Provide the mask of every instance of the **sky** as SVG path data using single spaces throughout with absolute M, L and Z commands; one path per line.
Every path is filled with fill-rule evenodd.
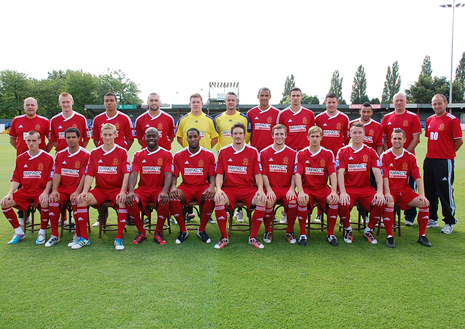
M 398 61 L 402 80 L 401 91 L 417 80 L 425 55 L 431 56 L 433 75 L 450 77 L 452 14 L 452 8 L 442 9 L 438 5 L 452 3 L 452 0 L 410 0 L 372 1 L 362 0 L 342 1 L 258 1 L 254 0 L 214 1 L 197 0 L 193 1 L 87 1 L 24 1 L 18 0 L 0 4 L 2 18 L 0 22 L 2 34 L 0 53 L 0 70 L 15 70 L 37 79 L 44 79 L 51 70 L 81 70 L 95 74 L 103 73 L 107 68 L 123 70 L 127 77 L 139 85 L 141 99 L 145 100 L 150 92 L 158 92 L 163 103 L 188 104 L 190 94 L 197 92 L 208 98 L 208 82 L 238 82 L 240 104 L 256 104 L 258 89 L 265 86 L 271 89 L 271 103 L 277 104 L 281 98 L 287 76 L 294 75 L 296 84 L 305 94 L 318 96 L 321 103 L 330 86 L 333 71 L 338 70 L 343 78 L 343 96 L 348 103 L 356 70 L 362 64 L 365 69 L 367 80 L 367 96 L 381 98 L 387 67 Z M 465 6 L 455 9 L 454 72 L 465 49 Z

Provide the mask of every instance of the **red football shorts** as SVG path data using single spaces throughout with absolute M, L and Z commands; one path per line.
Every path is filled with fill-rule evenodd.
M 230 204 L 225 207 L 232 210 L 236 207 L 235 206 L 238 201 L 242 201 L 246 206 L 249 210 L 253 202 L 252 201 L 257 191 L 257 189 L 253 187 L 243 187 L 239 188 L 227 187 L 222 189 L 223 191 L 227 196 L 229 200 Z

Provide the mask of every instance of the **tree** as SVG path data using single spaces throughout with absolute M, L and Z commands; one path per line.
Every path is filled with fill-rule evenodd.
M 98 98 L 98 91 L 100 82 L 98 78 L 89 73 L 85 72 L 81 70 L 75 71 L 68 70 L 66 74 L 66 79 L 65 83 L 64 90 L 72 95 L 74 100 L 75 104 L 73 108 L 74 110 L 83 114 L 85 113 L 85 105 L 92 104 L 98 104 L 103 102 L 102 98 Z
M 291 77 L 287 76 L 284 87 L 284 90 L 282 94 L 283 96 L 280 102 L 280 104 L 290 104 L 285 102 L 285 98 L 290 95 L 290 90 L 295 87 L 295 80 L 293 75 L 289 76 Z
M 342 84 L 343 80 L 342 76 L 340 79 L 339 75 L 339 71 L 337 69 L 335 72 L 334 70 L 331 80 L 331 84 L 330 88 L 329 93 L 334 93 L 336 94 L 340 104 L 346 104 L 346 101 L 343 99 L 342 94 Z
M 449 95 L 449 82 L 446 77 L 439 77 L 435 76 L 434 78 L 425 74 L 420 74 L 418 81 L 414 82 L 406 92 L 410 102 L 415 103 L 423 103 L 427 104 L 431 102 L 432 99 L 435 94 L 442 94 L 446 96 Z M 456 80 L 453 84 L 453 95 L 452 99 L 454 103 L 459 103 L 463 102 L 463 92 L 461 86 Z
M 319 104 L 319 99 L 317 95 L 311 96 L 308 95 L 304 93 L 302 95 L 302 104 Z M 288 94 L 281 99 L 281 100 L 279 104 L 291 104 L 290 98 Z
M 423 61 L 421 74 L 423 74 L 432 77 L 432 71 L 431 64 L 431 60 L 429 55 L 426 55 Z
M 461 88 L 465 90 L 465 52 L 463 52 L 462 57 L 456 70 L 455 82 L 459 83 L 459 84 L 463 87 Z
M 29 96 L 28 87 L 28 79 L 27 74 L 10 70 L 0 71 L 0 117 L 5 118 L 12 118 L 17 115 L 23 113 L 23 103 L 25 98 Z
M 120 104 L 141 104 L 143 101 L 137 96 L 141 92 L 138 88 L 138 85 L 126 77 L 125 73 L 121 70 L 110 70 L 108 67 L 105 73 L 98 76 L 100 83 L 97 96 L 99 99 L 103 99 L 103 96 L 108 92 L 112 92 L 116 94 Z
M 370 100 L 370 104 L 380 104 L 380 100 L 377 98 L 373 98 Z
M 62 80 L 53 80 L 45 79 L 41 80 L 33 79 L 29 79 L 29 89 L 30 95 L 36 99 L 39 106 L 37 114 L 50 118 L 62 111 L 60 105 L 59 107 L 58 98 L 59 94 L 61 93 L 64 81 Z
M 399 74 L 399 69 L 398 60 L 392 64 L 392 72 L 390 66 L 388 66 L 382 97 L 382 103 L 386 104 L 388 103 L 392 103 L 394 95 L 400 91 L 401 82 L 401 78 Z
M 351 97 L 351 103 L 354 104 L 361 104 L 368 101 L 370 100 L 366 94 L 367 82 L 365 72 L 362 64 L 357 69 L 353 82 Z

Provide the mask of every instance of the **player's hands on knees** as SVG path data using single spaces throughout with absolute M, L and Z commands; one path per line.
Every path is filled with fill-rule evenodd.
M 70 200 L 73 204 L 73 202 L 76 203 L 80 200 L 78 200 L 79 196 L 79 193 L 75 192 L 70 195 Z
M 299 193 L 297 199 L 298 205 L 301 206 L 306 206 L 308 204 L 309 200 L 309 196 L 305 193 Z
M 166 192 L 163 191 L 159 194 L 158 199 L 160 204 L 164 206 L 165 205 L 169 202 L 169 194 Z
M 394 199 L 392 195 L 390 194 L 385 194 L 385 196 L 386 206 L 391 207 L 395 206 L 394 205 Z
M 121 192 L 116 196 L 116 202 L 120 204 L 125 204 L 126 198 L 126 193 L 122 192 Z
M 289 189 L 286 194 L 286 199 L 289 200 L 294 200 L 296 197 L 295 189 Z
M 260 202 L 265 203 L 267 198 L 267 197 L 264 191 L 262 190 L 258 190 L 255 195 L 255 199 Z
M 49 201 L 52 202 L 59 202 L 60 198 L 59 193 L 56 191 L 55 191 L 51 193 L 49 197 Z
M 48 203 L 49 199 L 48 193 L 43 192 L 39 197 L 39 201 L 41 204 L 45 204 Z
M 345 206 L 349 206 L 351 201 L 350 200 L 350 196 L 345 192 L 340 194 L 340 198 L 339 203 Z
M 271 201 L 269 202 L 274 203 L 276 202 L 276 196 L 273 190 L 272 189 L 268 189 L 270 190 L 267 190 L 266 197 L 267 201 Z
M 379 192 L 377 192 L 374 197 L 373 202 L 375 204 L 379 206 L 381 206 L 386 203 L 385 197 L 384 197 L 383 193 Z
M 338 204 L 339 202 L 339 196 L 334 192 L 330 192 L 332 193 L 328 196 L 327 201 L 328 199 L 328 204 Z
M 422 206 L 423 207 L 428 207 L 430 204 L 428 199 L 424 196 L 418 196 L 418 201 Z
M 1 206 L 5 207 L 6 206 L 11 203 L 12 199 L 13 201 L 13 196 L 12 194 L 8 194 L 3 198 L 2 198 L 1 202 Z
M 86 203 L 88 199 L 88 192 L 81 192 L 83 193 L 79 194 L 78 199 L 78 203 Z
M 217 203 L 224 203 L 224 202 L 226 198 L 226 194 L 221 190 L 220 190 L 216 192 L 214 198 L 214 202 Z
M 215 191 L 214 187 L 211 187 L 211 185 L 208 189 L 203 192 L 204 196 L 205 196 L 205 200 L 210 200 L 214 199 L 215 195 Z
M 126 204 L 130 206 L 132 206 L 135 200 L 135 196 L 136 196 L 134 192 L 129 192 L 126 196 Z
M 169 196 L 171 200 L 180 200 L 180 192 L 176 187 L 172 187 L 170 190 Z

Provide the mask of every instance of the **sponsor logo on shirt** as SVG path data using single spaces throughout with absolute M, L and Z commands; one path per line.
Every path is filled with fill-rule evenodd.
M 340 135 L 340 131 L 338 130 L 324 130 L 323 133 L 323 137 L 339 137 Z
M 74 169 L 70 169 L 62 168 L 61 173 L 62 176 L 75 177 L 79 177 L 79 170 Z
M 205 138 L 205 132 L 200 131 L 202 132 L 200 132 L 200 137 L 203 138 Z
M 98 172 L 96 173 L 103 174 L 117 174 L 117 166 L 98 166 Z
M 142 174 L 160 174 L 161 172 L 161 167 L 159 166 L 142 166 Z
M 269 123 L 255 123 L 255 128 L 253 129 L 258 130 L 271 130 L 271 124 Z
M 65 139 L 65 132 L 59 132 L 59 139 Z
M 185 168 L 184 171 L 184 175 L 197 175 L 202 176 L 203 174 L 203 168 Z
M 324 175 L 324 168 L 319 168 L 307 167 L 305 168 L 306 174 L 307 175 L 320 175 L 318 176 Z
M 287 165 L 278 165 L 270 164 L 269 167 L 270 172 L 274 172 L 287 173 Z
M 295 125 L 293 126 L 289 126 L 289 133 L 305 132 L 306 130 L 306 125 Z
M 228 168 L 228 173 L 235 174 L 247 174 L 247 167 L 245 166 L 235 166 L 229 165 Z
M 400 178 L 402 179 L 407 178 L 407 171 L 389 170 L 389 178 Z
M 223 131 L 223 137 L 231 137 L 231 133 L 230 130 L 227 130 Z
M 364 138 L 364 142 L 369 143 L 373 143 L 373 136 L 365 136 Z
M 348 164 L 348 171 L 351 172 L 359 172 L 366 171 L 367 167 L 367 163 L 363 163 L 359 164 Z
M 40 179 L 41 177 L 41 171 L 24 171 L 23 174 L 23 178 L 26 179 L 34 179 L 36 178 Z

